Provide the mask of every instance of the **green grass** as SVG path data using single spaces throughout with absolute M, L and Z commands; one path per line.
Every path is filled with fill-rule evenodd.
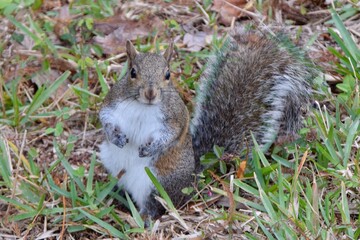
M 359 161 L 360 111 L 359 81 L 360 75 L 360 49 L 343 22 L 358 12 L 354 7 L 339 6 L 339 15 L 332 9 L 328 32 L 335 44 L 327 49 L 337 59 L 331 65 L 331 72 L 336 74 L 341 80 L 336 86 L 337 94 L 330 92 L 321 78 L 317 79 L 317 107 L 313 108 L 297 141 L 284 147 L 275 146 L 266 154 L 261 153 L 256 143 L 253 152 L 253 169 L 245 172 L 244 178 L 239 179 L 235 177 L 243 159 L 236 157 L 230 161 L 224 159 L 223 148 L 214 146 L 214 152 L 206 155 L 204 161 L 212 171 L 200 175 L 198 188 L 185 188 L 185 192 L 198 191 L 194 198 L 198 210 L 183 211 L 175 208 L 165 191 L 148 169 L 148 175 L 158 190 L 170 213 L 159 221 L 150 222 L 150 227 L 145 229 L 145 223 L 128 195 L 124 198 L 113 191 L 117 179 L 105 176 L 96 154 L 100 134 L 97 114 L 101 103 L 111 85 L 125 74 L 125 69 L 117 71 L 109 70 L 120 65 L 102 54 L 102 48 L 90 40 L 97 34 L 94 24 L 98 19 L 106 18 L 114 14 L 115 1 L 74 1 L 70 8 L 70 13 L 81 17 L 71 19 L 61 36 L 55 37 L 56 23 L 51 20 L 57 11 L 41 11 L 42 1 L 26 1 L 21 4 L 16 0 L 0 2 L 1 20 L 7 19 L 15 31 L 7 32 L 9 38 L 0 39 L 0 52 L 5 55 L 10 44 L 21 44 L 26 40 L 32 42 L 31 51 L 13 54 L 7 59 L 3 58 L 4 68 L 0 70 L 1 97 L 0 140 L 0 234 L 35 238 L 45 231 L 54 231 L 57 237 L 64 238 L 71 236 L 76 239 L 83 237 L 92 239 L 113 237 L 118 239 L 176 237 L 184 233 L 211 238 L 212 227 L 222 232 L 230 238 L 240 236 L 252 239 L 266 238 L 271 239 L 360 239 L 360 165 Z M 206 17 L 208 27 L 214 29 L 212 45 L 199 52 L 189 53 L 186 48 L 178 44 L 177 49 L 178 55 L 172 63 L 171 69 L 178 78 L 185 95 L 192 96 L 205 61 L 212 49 L 220 45 L 224 32 L 216 23 L 218 13 L 211 11 L 211 1 L 204 1 L 193 6 L 200 15 Z M 135 41 L 137 48 L 142 51 L 156 51 L 163 50 L 168 38 L 185 35 L 176 17 L 165 20 L 166 30 Z M 56 67 L 52 63 L 55 58 L 72 64 L 73 68 L 68 71 L 59 70 L 53 82 L 49 80 L 39 84 L 32 81 L 39 74 L 47 74 Z M 229 205 L 223 206 L 212 204 L 214 194 L 222 195 Z M 16 74 L 7 68 L 10 64 L 16 66 Z M 257 8 L 266 8 L 265 2 L 260 1 Z M 168 224 L 176 224 L 172 229 Z
M 311 238 L 324 239 L 344 237 L 350 239 L 358 239 L 360 235 L 359 202 L 360 178 L 359 152 L 358 147 L 360 128 L 359 84 L 358 77 L 360 68 L 359 49 L 351 37 L 337 14 L 332 10 L 332 15 L 338 34 L 333 28 L 329 28 L 329 32 L 341 48 L 342 52 L 331 50 L 341 61 L 334 69 L 343 75 L 344 81 L 336 86 L 343 91 L 336 96 L 328 93 L 325 87 L 323 93 L 328 101 L 336 110 L 335 114 L 324 107 L 312 111 L 313 116 L 309 118 L 307 128 L 302 130 L 302 138 L 293 145 L 289 145 L 287 151 L 275 149 L 269 160 L 259 150 L 257 146 L 253 152 L 255 169 L 252 174 L 255 181 L 233 180 L 234 192 L 238 192 L 238 188 L 252 195 L 257 200 L 249 202 L 237 196 L 233 198 L 235 202 L 243 203 L 253 210 L 258 224 L 268 239 L 304 239 Z M 312 129 L 316 131 L 316 139 L 306 141 L 307 135 Z M 213 188 L 216 192 L 228 197 L 229 193 L 218 188 Z M 262 171 L 271 165 L 271 173 Z M 270 165 L 270 160 L 279 164 Z M 291 162 L 286 161 L 290 156 Z M 357 200 L 351 202 L 352 198 Z

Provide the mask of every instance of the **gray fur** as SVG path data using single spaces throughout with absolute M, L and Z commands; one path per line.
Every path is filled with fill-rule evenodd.
M 310 81 L 315 77 L 315 72 L 300 55 L 300 51 L 296 51 L 292 48 L 281 47 L 281 42 L 258 35 L 253 34 L 235 33 L 226 40 L 221 49 L 216 51 L 209 60 L 205 71 L 200 80 L 200 87 L 197 94 L 195 115 L 192 121 L 191 130 L 193 137 L 193 143 L 195 158 L 198 165 L 200 156 L 210 151 L 215 144 L 224 147 L 227 152 L 238 154 L 245 148 L 252 145 L 251 132 L 253 133 L 258 143 L 262 146 L 272 143 L 279 134 L 292 135 L 296 133 L 301 126 L 301 113 L 300 108 L 307 106 L 311 93 Z

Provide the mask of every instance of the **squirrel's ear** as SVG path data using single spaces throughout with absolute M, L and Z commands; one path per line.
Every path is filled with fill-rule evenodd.
M 174 45 L 174 44 L 172 41 L 170 42 L 168 47 L 163 55 L 167 62 L 169 63 L 171 59 L 173 51 Z
M 129 66 L 132 66 L 132 63 L 137 54 L 137 52 L 135 48 L 129 39 L 128 41 L 127 39 L 126 46 L 126 50 L 128 58 L 129 64 Z

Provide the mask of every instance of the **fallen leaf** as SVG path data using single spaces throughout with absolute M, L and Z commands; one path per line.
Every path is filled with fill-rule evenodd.
M 101 19 L 95 20 L 94 25 L 94 29 L 99 32 L 104 33 L 102 34 L 107 35 L 111 33 L 117 29 L 121 24 L 125 24 L 127 20 L 124 14 L 120 11 L 113 16 L 103 19 Z M 133 22 L 131 21 L 130 21 L 131 23 Z
M 41 6 L 43 11 L 48 11 L 56 9 L 60 7 L 61 7 L 61 1 L 59 0 L 55 0 L 51 1 L 43 1 Z
M 247 165 L 247 161 L 242 161 L 238 167 L 238 168 L 236 172 L 236 174 L 237 178 L 241 179 L 244 178 L 244 173 Z
M 219 13 L 220 17 L 219 22 L 225 25 L 225 26 L 229 26 L 231 23 L 233 18 L 238 18 L 242 16 L 241 12 L 238 8 L 249 10 L 253 9 L 253 3 L 252 1 L 240 0 L 214 0 L 212 10 L 213 10 Z
M 189 33 L 185 33 L 183 43 L 187 46 L 189 51 L 194 52 L 200 51 L 201 49 L 205 47 L 206 43 L 206 39 L 207 35 L 205 32 L 197 32 L 193 34 Z
M 117 54 L 121 52 L 125 49 L 125 44 L 127 40 L 135 40 L 135 39 L 147 36 L 154 30 L 156 29 L 159 31 L 164 28 L 163 22 L 156 16 L 152 15 L 148 16 L 146 21 L 142 20 L 130 20 L 121 15 L 117 15 L 110 18 L 103 20 L 95 22 L 94 26 L 97 31 L 106 35 L 104 36 L 98 36 L 94 37 L 94 42 L 98 44 L 102 47 L 105 54 Z
M 72 17 L 69 10 L 69 5 L 65 5 L 60 8 L 58 16 L 55 19 L 56 23 L 54 27 L 54 31 L 57 36 L 59 37 L 63 35 L 64 34 L 68 33 L 68 26 L 70 23 L 72 19 Z
M 57 70 L 51 69 L 47 71 L 40 71 L 34 75 L 31 79 L 38 87 L 43 86 L 43 85 L 48 86 L 54 82 L 61 74 L 62 73 Z M 68 85 L 69 83 L 67 79 L 63 84 L 61 84 L 51 96 L 52 99 L 56 99 L 61 97 L 68 89 Z

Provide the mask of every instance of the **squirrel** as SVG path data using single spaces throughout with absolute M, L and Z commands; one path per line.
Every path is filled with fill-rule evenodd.
M 106 169 L 114 176 L 119 178 L 118 185 L 128 192 L 139 208 L 142 216 L 158 219 L 166 209 L 153 197 L 158 193 L 143 168 L 148 167 L 160 182 L 176 207 L 184 203 L 190 197 L 182 192 L 183 188 L 191 186 L 200 163 L 200 157 L 211 150 L 214 145 L 223 146 L 228 153 L 239 154 L 246 146 L 244 142 L 252 133 L 259 144 L 263 146 L 272 142 L 279 136 L 294 136 L 301 126 L 301 108 L 308 105 L 311 94 L 310 82 L 315 76 L 314 71 L 305 62 L 282 46 L 275 40 L 258 34 L 233 32 L 209 60 L 201 77 L 194 116 L 191 122 L 187 108 L 171 80 L 170 63 L 174 45 L 170 43 L 164 54 L 148 53 L 138 53 L 130 41 L 126 42 L 126 51 L 128 58 L 128 71 L 122 79 L 116 82 L 105 98 L 99 114 L 106 138 L 100 147 L 100 158 Z
M 100 157 L 104 165 L 111 174 L 119 177 L 118 185 L 123 187 L 130 195 L 140 209 L 140 214 L 144 217 L 158 218 L 164 211 L 162 205 L 154 199 L 155 189 L 144 168 L 148 167 L 160 182 L 176 206 L 184 202 L 189 197 L 181 193 L 182 188 L 189 187 L 194 178 L 195 164 L 189 127 L 190 119 L 188 110 L 176 90 L 171 80 L 169 65 L 173 50 L 173 43 L 169 46 L 163 55 L 151 53 L 138 53 L 130 41 L 127 41 L 126 48 L 128 59 L 128 71 L 124 78 L 117 82 L 111 89 L 105 98 L 100 113 L 100 120 L 105 131 L 106 139 L 100 147 Z

